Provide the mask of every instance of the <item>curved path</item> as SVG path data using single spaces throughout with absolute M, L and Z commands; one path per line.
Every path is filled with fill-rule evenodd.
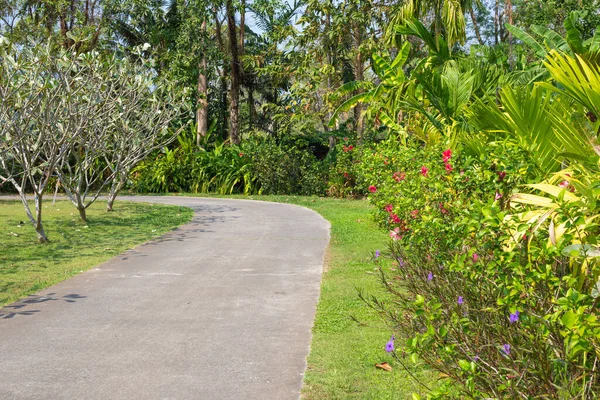
M 174 197 L 135 197 L 122 199 L 189 206 L 196 211 L 191 222 L 158 239 L 137 247 L 101 265 L 17 303 L 0 310 L 0 399 L 294 399 L 299 397 L 319 291 L 324 251 L 329 239 L 329 224 L 314 211 L 291 205 L 252 201 Z

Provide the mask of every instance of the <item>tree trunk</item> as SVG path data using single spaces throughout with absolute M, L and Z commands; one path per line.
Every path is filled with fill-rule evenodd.
M 239 54 L 240 56 L 244 55 L 245 26 L 246 3 L 246 0 L 241 0 L 240 18 L 239 39 Z
M 239 57 L 238 39 L 237 38 L 235 18 L 235 11 L 233 5 L 232 0 L 226 0 L 226 9 L 228 25 L 228 35 L 230 48 L 231 64 L 230 98 L 229 135 L 231 144 L 240 144 L 239 109 L 240 90 L 241 80 L 241 67 Z
M 482 38 L 480 32 L 480 31 L 473 8 L 470 8 L 469 13 L 470 11 L 470 15 L 473 25 L 475 34 L 478 41 L 481 46 L 485 45 L 485 43 Z
M 39 243 L 46 243 L 49 241 L 45 233 L 42 222 L 42 194 L 36 194 L 35 197 L 36 216 L 34 225 Z
M 513 51 L 513 41 L 512 34 L 510 30 L 508 30 L 508 42 L 509 46 L 508 53 L 508 59 L 511 70 L 514 70 L 514 66 Z M 505 0 L 505 12 L 508 19 L 508 24 L 512 25 L 513 23 L 512 0 Z
M 498 45 L 499 43 L 499 22 L 500 24 L 499 15 L 499 0 L 495 0 L 494 15 L 494 33 L 495 43 L 493 44 Z
M 87 222 L 86 207 L 82 204 L 77 207 L 80 217 L 82 221 Z
M 221 28 L 221 22 L 218 16 L 218 9 L 216 5 L 213 8 L 213 16 L 215 20 L 215 33 L 217 40 L 218 45 L 221 53 L 225 54 L 227 49 L 226 49 L 224 44 L 223 39 Z M 221 90 L 221 105 L 220 110 L 224 110 L 227 106 L 227 73 L 224 65 L 219 71 Z M 223 129 L 226 134 L 227 128 L 227 119 L 225 113 L 221 112 L 220 114 L 221 120 L 223 123 Z
M 364 131 L 363 116 L 363 107 L 362 103 L 358 103 L 354 108 L 354 117 L 356 125 L 356 130 L 359 144 L 362 143 L 363 135 Z M 364 81 L 364 66 L 363 59 L 362 55 L 359 50 L 360 43 L 357 43 L 357 54 L 355 60 L 355 81 Z
M 111 212 L 114 211 L 113 207 L 117 196 L 122 186 L 122 179 L 117 177 L 113 182 L 109 191 L 107 199 L 107 212 Z
M 207 70 L 206 47 L 204 45 L 202 59 L 199 65 L 198 88 L 197 127 L 196 143 L 199 148 L 202 138 L 205 137 L 208 131 L 208 104 L 207 99 L 208 95 L 207 84 Z M 206 44 L 206 39 L 205 35 L 206 31 L 206 17 L 202 23 L 201 29 L 203 37 L 202 39 Z

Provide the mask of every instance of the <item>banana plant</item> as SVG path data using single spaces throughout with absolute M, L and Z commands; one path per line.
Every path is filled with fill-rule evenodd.
M 544 59 L 552 50 L 568 54 L 571 56 L 578 55 L 588 59 L 597 59 L 600 51 L 600 29 L 597 29 L 595 35 L 591 38 L 584 40 L 581 32 L 577 27 L 577 14 L 573 12 L 564 20 L 564 26 L 566 35 L 565 39 L 558 33 L 546 27 L 537 25 L 532 25 L 531 30 L 537 37 L 537 39 L 525 31 L 513 25 L 506 24 L 506 28 L 518 39 L 531 48 L 540 59 Z
M 398 116 L 401 110 L 401 103 L 404 96 L 409 87 L 409 83 L 405 75 L 403 68 L 410 52 L 410 43 L 406 42 L 393 60 L 387 55 L 372 54 L 372 67 L 379 80 L 379 84 L 369 81 L 353 81 L 345 84 L 336 90 L 333 95 L 333 99 L 346 97 L 358 91 L 363 91 L 351 97 L 342 102 L 333 113 L 328 126 L 333 127 L 341 114 L 347 112 L 359 103 L 365 103 L 369 105 L 368 113 L 392 130 L 404 137 L 406 133 L 404 129 L 398 122 Z

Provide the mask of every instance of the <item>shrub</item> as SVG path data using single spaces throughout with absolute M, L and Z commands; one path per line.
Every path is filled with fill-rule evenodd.
M 260 139 L 253 141 L 244 142 L 244 151 L 251 159 L 253 173 L 261 187 L 261 194 L 286 194 L 325 195 L 327 171 L 327 165 L 315 157 L 309 148 L 300 147 L 294 143 L 278 144 L 272 139 Z
M 208 149 L 196 148 L 193 137 L 189 135 L 183 135 L 178 138 L 179 146 L 173 149 L 165 148 L 154 157 L 142 163 L 134 169 L 132 176 L 134 190 L 140 192 L 161 193 L 172 192 L 217 193 L 221 194 L 242 193 L 257 193 L 259 189 L 258 183 L 251 167 L 251 159 L 237 146 L 230 146 L 224 143 L 217 144 Z
M 598 292 L 598 272 L 591 257 L 574 244 L 585 239 L 595 246 L 597 226 L 588 220 L 594 214 L 592 202 L 565 201 L 565 194 L 557 193 L 551 211 L 512 208 L 511 201 L 524 183 L 541 178 L 539 172 L 531 169 L 527 154 L 507 143 L 490 144 L 485 154 L 452 153 L 440 148 L 424 149 L 416 144 L 399 150 L 391 140 L 364 157 L 362 180 L 371 188 L 371 200 L 377 207 L 376 218 L 391 231 L 390 254 L 395 266 L 391 270 L 381 266 L 381 276 L 386 287 L 394 296 L 394 303 L 384 304 L 376 299 L 369 300 L 393 325 L 399 337 L 406 338 L 406 344 L 397 349 L 411 355 L 414 361 L 426 364 L 447 378 L 448 385 L 431 392 L 432 397 L 447 398 L 458 389 L 457 397 L 532 398 L 596 398 L 600 390 L 597 368 L 600 334 L 597 305 Z
M 360 167 L 363 153 L 372 149 L 367 146 L 357 146 L 353 140 L 344 137 L 341 143 L 337 143 L 332 159 L 329 177 L 329 187 L 327 191 L 328 195 L 333 197 L 352 198 L 364 195 L 365 191 L 357 186 L 357 179 L 360 172 Z

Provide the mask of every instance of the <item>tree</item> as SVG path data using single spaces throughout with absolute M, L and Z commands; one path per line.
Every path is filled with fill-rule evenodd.
M 28 217 L 36 231 L 39 243 L 48 241 L 42 222 L 42 205 L 44 192 L 51 181 L 55 168 L 66 160 L 71 143 L 76 140 L 76 128 L 69 117 L 71 110 L 70 97 L 64 94 L 73 89 L 74 82 L 87 80 L 76 67 L 76 61 L 63 51 L 56 57 L 52 55 L 51 46 L 33 46 L 21 48 L 10 44 L 4 39 L 0 44 L 0 147 L 0 179 L 10 182 L 18 192 Z M 35 214 L 29 205 L 28 191 L 32 191 L 35 205 Z
M 114 179 L 111 180 L 107 201 L 107 210 L 112 212 L 115 199 L 127 180 L 132 169 L 142 160 L 155 151 L 170 144 L 187 125 L 186 121 L 189 116 L 189 101 L 186 89 L 170 84 L 168 80 L 163 78 L 153 79 L 150 63 L 147 59 L 143 64 L 124 63 L 120 66 L 119 85 L 124 89 L 118 92 L 113 100 L 118 106 L 118 113 L 114 115 L 111 133 L 103 160 Z
M 240 144 L 239 110 L 240 92 L 243 71 L 240 59 L 240 47 L 235 17 L 235 11 L 232 0 L 226 0 L 226 9 L 229 49 L 231 60 L 231 76 L 229 96 L 230 101 L 229 110 L 229 135 L 231 144 Z

